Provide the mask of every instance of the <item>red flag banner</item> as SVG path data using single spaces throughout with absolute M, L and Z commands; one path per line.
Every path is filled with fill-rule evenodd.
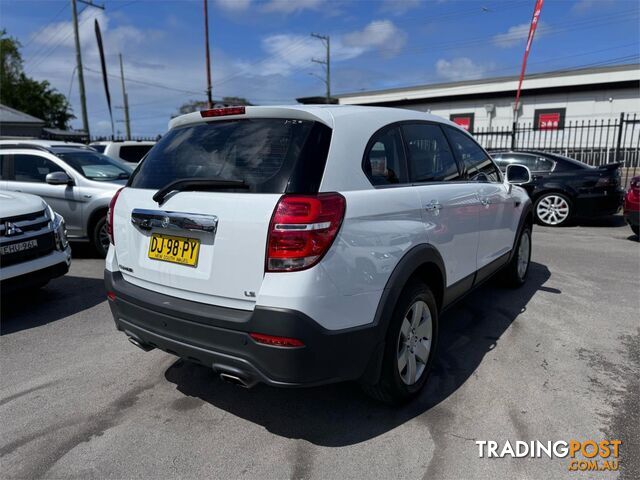
M 514 112 L 517 112 L 523 79 L 525 74 L 527 61 L 538 23 L 544 0 L 536 0 L 534 11 L 531 23 L 524 55 L 516 96 L 514 107 Z

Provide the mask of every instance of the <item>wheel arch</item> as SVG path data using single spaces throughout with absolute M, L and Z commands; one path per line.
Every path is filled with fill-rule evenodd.
M 89 216 L 87 223 L 87 235 L 91 241 L 93 239 L 94 229 L 100 218 L 107 215 L 108 209 L 108 205 L 103 205 L 105 206 L 100 206 L 94 209 Z
M 436 299 L 439 312 L 442 308 L 446 286 L 446 272 L 443 259 L 435 247 L 429 244 L 422 244 L 414 247 L 407 252 L 398 263 L 389 277 L 379 301 L 373 323 L 377 328 L 378 343 L 370 359 L 366 370 L 361 380 L 368 384 L 374 384 L 379 377 L 383 360 L 386 334 L 396 305 L 404 289 L 410 282 L 418 280 L 428 285 L 431 289 Z

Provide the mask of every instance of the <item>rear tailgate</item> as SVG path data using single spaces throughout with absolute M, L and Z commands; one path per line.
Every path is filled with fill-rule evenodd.
M 116 201 L 113 224 L 117 262 L 125 280 L 143 288 L 195 301 L 233 308 L 251 310 L 259 293 L 264 273 L 266 246 L 270 220 L 280 196 L 287 193 L 317 194 L 321 182 L 331 137 L 331 129 L 320 121 L 287 117 L 265 118 L 262 110 L 261 116 L 211 120 L 201 118 L 185 125 L 181 124 L 169 131 L 148 154 Z M 284 109 L 269 110 L 268 115 L 298 114 Z M 164 187 L 168 195 L 153 199 L 154 194 Z M 186 179 L 191 183 L 178 185 L 171 182 Z
M 280 194 L 251 194 L 216 192 L 177 192 L 160 207 L 152 199 L 155 190 L 125 188 L 119 196 L 114 213 L 114 233 L 117 260 L 124 279 L 136 285 L 170 295 L 232 308 L 252 309 L 263 278 L 266 241 L 270 219 Z M 194 266 L 150 258 L 150 243 L 154 234 L 200 241 Z M 166 212 L 173 216 L 188 219 L 191 214 L 205 215 L 218 221 L 216 232 L 210 232 L 179 228 L 167 222 L 167 226 L 155 225 L 150 228 L 141 228 L 132 224 L 132 212 L 137 211 L 157 212 L 160 217 Z M 157 237 L 157 242 L 164 237 Z

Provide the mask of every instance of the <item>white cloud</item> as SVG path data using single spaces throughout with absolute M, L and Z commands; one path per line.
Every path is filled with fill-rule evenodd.
M 497 34 L 493 38 L 493 44 L 501 48 L 510 48 L 515 46 L 524 44 L 529 35 L 530 23 L 524 23 L 522 24 L 516 25 L 509 28 L 506 33 Z M 549 27 L 542 22 L 539 22 L 537 27 L 535 36 L 537 38 L 549 32 Z
M 449 81 L 456 81 L 480 78 L 492 65 L 477 64 L 467 57 L 460 57 L 451 60 L 439 59 L 436 63 L 436 72 L 439 77 Z
M 360 48 L 364 51 L 372 49 L 378 49 L 384 54 L 390 56 L 397 54 L 402 48 L 406 41 L 406 34 L 401 30 L 396 27 L 394 23 L 388 20 L 382 20 L 380 21 L 374 21 L 370 23 L 362 30 L 354 32 L 344 35 L 343 40 L 344 45 L 348 47 Z
M 252 0 L 215 0 L 216 5 L 221 9 L 227 12 L 235 13 L 245 11 L 250 7 Z
M 316 10 L 320 8 L 324 2 L 324 0 L 270 0 L 264 7 L 264 11 L 269 12 L 277 12 L 287 14 L 296 13 L 307 9 Z
M 573 5 L 572 10 L 578 13 L 583 13 L 592 9 L 596 7 L 609 6 L 614 4 L 614 0 L 579 0 Z

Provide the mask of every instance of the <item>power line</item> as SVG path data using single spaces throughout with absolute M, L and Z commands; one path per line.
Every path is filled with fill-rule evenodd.
M 69 2 L 64 2 L 62 8 L 57 11 L 53 18 L 47 22 L 44 26 L 39 29 L 33 34 L 29 40 L 22 48 L 26 50 L 28 47 L 38 36 L 41 33 L 47 28 L 53 24 L 62 13 L 65 9 L 69 7 Z
M 188 94 L 195 95 L 201 95 L 205 92 L 194 91 L 182 89 L 160 83 L 152 82 L 147 81 L 129 77 L 127 77 L 127 82 L 137 83 L 142 85 L 154 87 Z M 88 67 L 85 67 L 86 70 L 91 72 L 95 74 L 101 74 L 100 70 L 96 70 Z M 120 78 L 117 74 L 108 74 L 109 77 Z

